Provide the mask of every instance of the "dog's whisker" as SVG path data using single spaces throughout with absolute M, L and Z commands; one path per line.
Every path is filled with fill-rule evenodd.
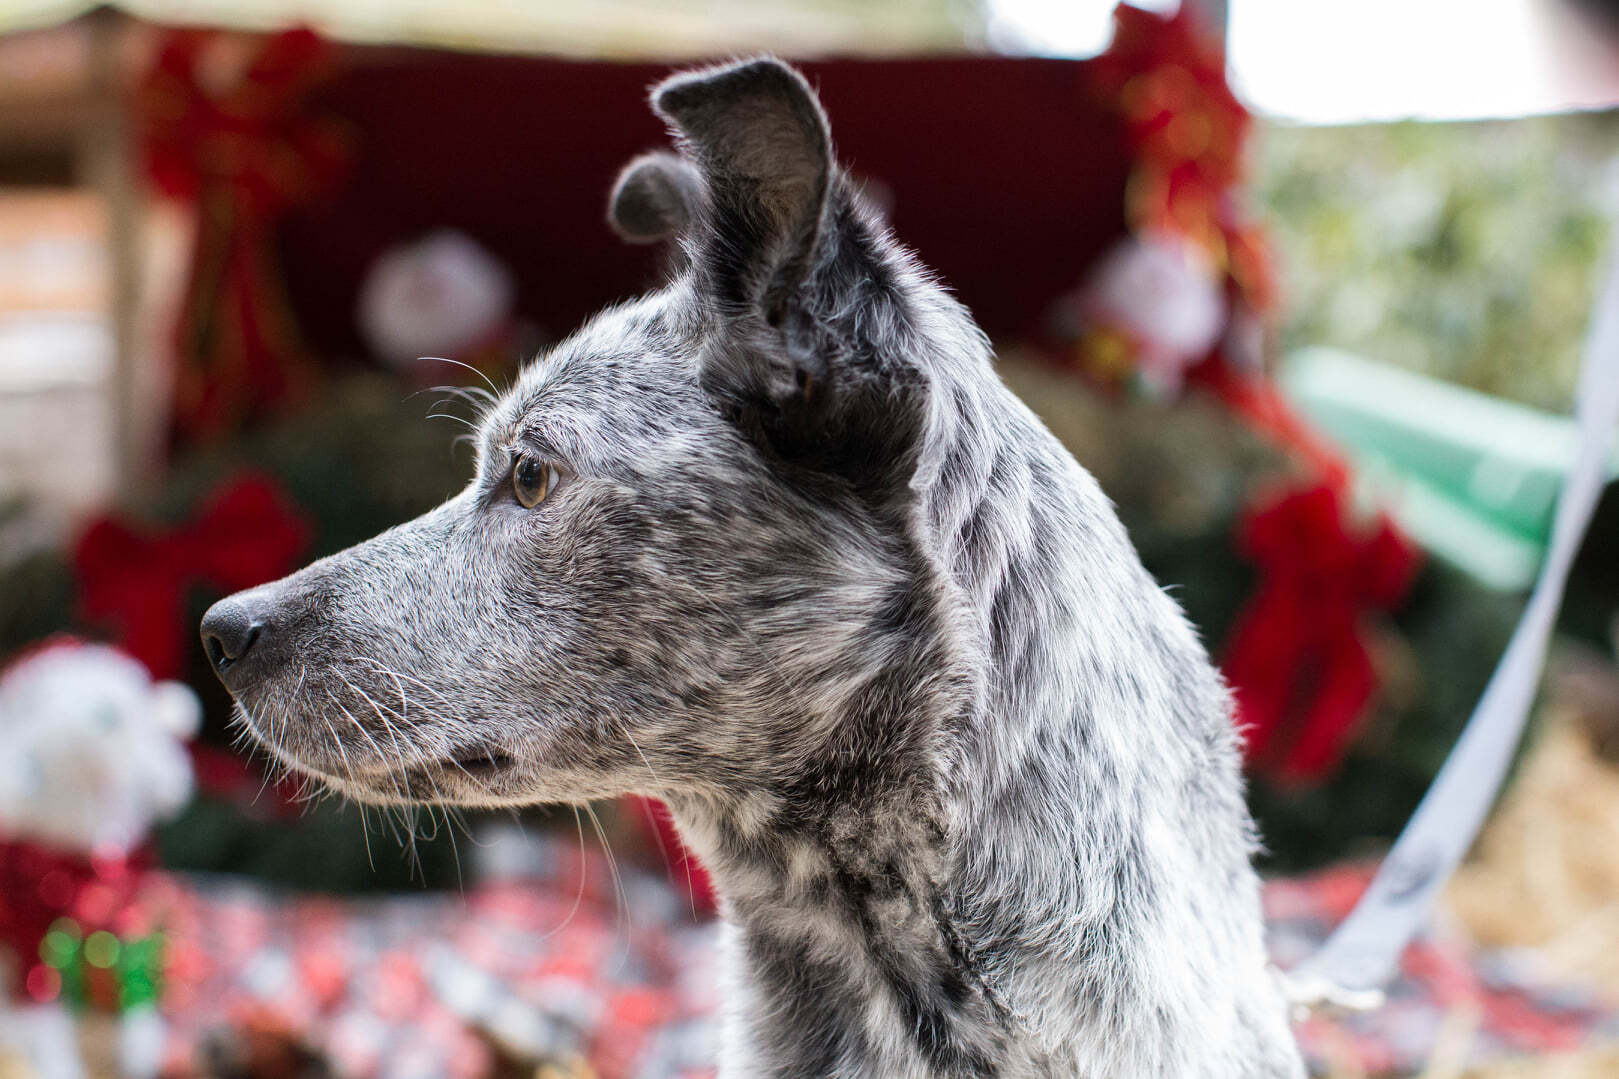
M 466 370 L 478 376 L 484 383 L 492 401 L 498 398 L 502 392 L 488 376 L 480 369 L 472 365 L 456 359 L 438 356 L 422 356 L 418 360 L 446 363 Z M 470 391 L 478 390 L 476 387 L 459 387 L 459 389 Z
M 471 420 L 451 413 L 439 412 L 431 412 L 426 415 L 426 419 L 446 419 L 461 423 L 474 432 L 478 432 L 479 428 L 477 424 Z
M 369 819 L 366 805 L 362 802 L 358 803 L 362 840 L 367 858 L 368 868 L 375 874 L 375 863 L 370 842 Z
M 625 928 L 622 954 L 626 954 L 633 934 L 633 918 L 630 911 L 626 892 L 619 865 L 608 834 L 592 804 L 587 802 L 582 807 L 591 821 L 606 858 L 614 891 L 616 908 L 621 923 Z
M 402 799 L 408 798 L 408 766 L 397 729 L 376 701 L 353 684 L 341 671 L 334 668 L 333 672 L 346 687 L 369 704 L 393 746 L 394 752 L 391 758 L 374 739 L 370 739 L 385 767 L 396 794 Z M 338 704 L 352 723 L 369 739 L 371 735 L 346 707 Z
M 465 885 L 455 830 L 448 807 L 440 801 L 439 810 L 444 820 L 444 830 L 449 843 L 456 875 L 457 888 L 464 896 L 465 892 Z
M 571 905 L 561 922 L 544 933 L 538 938 L 543 943 L 565 929 L 581 909 L 587 885 L 588 865 L 583 827 L 579 804 L 572 804 L 568 807 L 572 810 L 575 819 L 578 844 L 578 853 L 579 877 L 575 895 Z M 522 823 L 519 817 L 518 824 L 521 830 Z
M 343 778 L 350 780 L 354 779 L 354 772 L 348 760 L 343 741 L 327 716 L 322 714 L 319 718 L 330 734 L 332 743 L 338 754 L 341 765 L 341 774 Z

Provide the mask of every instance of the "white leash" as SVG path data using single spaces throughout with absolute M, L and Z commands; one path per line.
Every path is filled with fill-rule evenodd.
M 1373 1008 L 1382 1002 L 1381 987 L 1395 975 L 1404 948 L 1427 923 L 1439 893 L 1474 841 L 1500 788 L 1522 734 L 1571 566 L 1604 484 L 1614 429 L 1619 423 L 1619 255 L 1613 255 L 1587 341 L 1575 406 L 1580 435 L 1577 453 L 1558 498 L 1549 549 L 1523 615 L 1467 726 L 1432 784 L 1356 906 L 1317 953 L 1286 974 L 1291 1000 L 1302 1006 L 1330 1005 L 1355 1009 Z

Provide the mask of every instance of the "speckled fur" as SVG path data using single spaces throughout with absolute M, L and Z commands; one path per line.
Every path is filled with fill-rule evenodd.
M 363 800 L 508 805 L 652 794 L 664 799 L 720 886 L 730 969 L 723 1076 L 1290 1079 L 1304 1074 L 1261 943 L 1261 916 L 1227 692 L 1179 610 L 1147 576 L 1097 485 L 995 376 L 986 342 L 969 317 L 887 233 L 834 163 L 819 104 L 791 68 L 762 60 L 678 75 L 653 93 L 682 151 L 637 159 L 614 192 L 614 222 L 633 239 L 677 238 L 673 278 L 663 290 L 603 313 L 531 366 L 482 420 L 476 479 L 441 508 L 235 601 L 265 612 L 266 634 L 231 683 L 251 731 L 285 762 Z M 517 452 L 545 454 L 564 467 L 565 482 L 539 507 L 525 510 L 510 493 Z

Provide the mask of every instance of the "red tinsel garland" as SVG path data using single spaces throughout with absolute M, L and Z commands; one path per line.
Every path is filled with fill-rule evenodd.
M 1274 305 L 1275 291 L 1267 245 L 1234 194 L 1242 179 L 1242 153 L 1253 120 L 1226 84 L 1224 55 L 1217 42 L 1202 30 L 1190 3 L 1168 16 L 1121 4 L 1114 11 L 1114 41 L 1091 65 L 1095 86 L 1117 106 L 1137 162 L 1126 191 L 1126 218 L 1133 231 L 1159 230 L 1184 236 L 1202 248 L 1248 308 L 1260 312 Z

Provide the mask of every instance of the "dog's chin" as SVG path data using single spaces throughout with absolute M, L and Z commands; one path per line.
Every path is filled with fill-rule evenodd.
M 312 777 L 339 794 L 362 804 L 390 807 L 434 804 L 486 808 L 530 804 L 537 799 L 531 796 L 521 778 L 522 770 L 517 762 L 497 753 L 480 754 L 475 761 L 466 757 L 378 766 L 357 765 L 351 768 L 333 767 L 329 762 L 318 765 L 303 761 L 291 761 L 296 770 Z
M 536 799 L 530 791 L 521 762 L 503 751 L 485 745 L 459 750 L 443 758 L 376 760 L 374 754 L 362 754 L 353 745 L 334 754 L 328 749 L 287 745 L 267 737 L 250 711 L 238 703 L 237 718 L 249 740 L 273 760 L 274 765 L 314 781 L 354 801 L 370 805 L 396 807 L 429 804 L 447 804 L 474 807 L 500 807 L 533 803 Z

